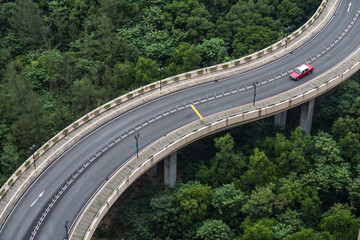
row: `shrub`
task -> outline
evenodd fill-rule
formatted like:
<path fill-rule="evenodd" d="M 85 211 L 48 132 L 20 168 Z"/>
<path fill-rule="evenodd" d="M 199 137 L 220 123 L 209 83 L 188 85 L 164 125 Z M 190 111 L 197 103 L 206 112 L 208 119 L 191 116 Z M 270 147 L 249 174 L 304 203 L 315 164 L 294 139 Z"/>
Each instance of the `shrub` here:
<path fill-rule="evenodd" d="M 162 85 L 166 85 L 167 83 L 167 81 L 162 81 Z"/>
<path fill-rule="evenodd" d="M 249 56 L 245 58 L 245 61 L 250 61 L 252 58 L 252 56 Z"/>
<path fill-rule="evenodd" d="M 258 51 L 257 56 L 260 57 L 263 55 L 263 51 L 259 52 Z"/>
<path fill-rule="evenodd" d="M 46 144 L 43 149 L 43 150 L 47 150 L 49 148 L 49 144 Z"/>
<path fill-rule="evenodd" d="M 301 30 L 304 31 L 306 27 L 307 26 L 302 26 Z"/>
<path fill-rule="evenodd" d="M 235 61 L 234 63 L 235 65 L 239 65 L 240 63 L 239 59 L 238 61 Z"/>
<path fill-rule="evenodd" d="M 198 70 L 197 73 L 200 74 L 198 75 L 203 74 L 204 70 Z"/>
<path fill-rule="evenodd" d="M 21 168 L 20 170 L 17 171 L 16 175 L 19 176 L 22 172 Z"/>
<path fill-rule="evenodd" d="M 188 78 L 192 77 L 191 76 L 191 73 L 186 73 L 185 77 Z"/>
<path fill-rule="evenodd" d="M 56 137 L 52 140 L 55 144 L 59 139 L 59 137 Z"/>
<path fill-rule="evenodd" d="M 282 45 L 281 41 L 280 43 L 277 44 L 277 47 L 281 47 Z"/>
<path fill-rule="evenodd" d="M 138 91 L 139 95 L 140 94 L 144 92 L 144 89 L 143 88 L 139 90 Z"/>
<path fill-rule="evenodd" d="M 30 165 L 31 161 L 27 161 L 25 164 L 25 167 L 28 167 Z"/>
<path fill-rule="evenodd" d="M 318 16 L 316 13 L 314 16 L 314 18 L 315 20 Z"/>
<path fill-rule="evenodd" d="M 89 120 L 89 116 L 88 115 L 84 117 L 83 120 L 85 121 Z"/>
<path fill-rule="evenodd" d="M 296 36 L 300 33 L 296 32 L 295 31 L 294 36 Z"/>
<path fill-rule="evenodd" d="M 269 53 L 272 52 L 273 48 L 271 47 L 270 46 L 267 50 Z"/>
<path fill-rule="evenodd" d="M 5 189 L 3 189 L 0 193 L 0 195 L 3 195 L 5 193 Z"/>
<path fill-rule="evenodd" d="M 103 107 L 106 109 L 109 109 L 111 106 L 111 104 L 107 104 Z"/>
<path fill-rule="evenodd" d="M 33 156 L 36 158 L 40 156 L 40 153 L 38 152 Z"/>
<path fill-rule="evenodd" d="M 312 20 L 309 20 L 308 25 L 310 26 L 312 24 Z"/>
<path fill-rule="evenodd" d="M 222 65 L 223 70 L 224 69 L 228 68 L 228 64 L 223 64 L 225 65 Z"/>
<path fill-rule="evenodd" d="M 214 67 L 210 68 L 210 71 L 212 72 L 216 71 L 217 67 Z"/>
<path fill-rule="evenodd" d="M 151 89 L 155 88 L 157 86 L 154 84 L 152 84 L 148 87 Z"/>
<path fill-rule="evenodd" d="M 131 94 L 130 92 L 127 96 L 127 98 L 132 98 L 133 96 L 132 92 Z"/>
<path fill-rule="evenodd" d="M 66 130 L 63 130 L 62 134 L 63 132 L 63 135 L 66 135 L 68 133 L 68 129 L 64 129 Z"/>
<path fill-rule="evenodd" d="M 95 111 L 94 110 L 93 114 L 96 115 L 100 113 L 100 110 L 99 109 Z"/>
<path fill-rule="evenodd" d="M 9 186 L 11 186 L 13 182 L 13 179 L 11 179 L 8 183 Z"/>
<path fill-rule="evenodd" d="M 77 122 L 73 124 L 73 127 L 76 128 L 79 126 L 79 123 Z"/>
<path fill-rule="evenodd" d="M 177 76 L 172 79 L 175 81 L 179 80 L 179 76 Z"/>

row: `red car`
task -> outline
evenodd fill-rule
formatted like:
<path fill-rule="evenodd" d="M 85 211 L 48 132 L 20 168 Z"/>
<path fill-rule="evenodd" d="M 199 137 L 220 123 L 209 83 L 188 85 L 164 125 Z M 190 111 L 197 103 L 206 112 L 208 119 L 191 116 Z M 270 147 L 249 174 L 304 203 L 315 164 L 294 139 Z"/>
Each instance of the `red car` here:
<path fill-rule="evenodd" d="M 294 69 L 294 71 L 290 74 L 290 78 L 294 80 L 298 80 L 306 75 L 310 74 L 313 70 L 314 69 L 311 65 L 307 64 L 304 64 L 299 67 Z"/>

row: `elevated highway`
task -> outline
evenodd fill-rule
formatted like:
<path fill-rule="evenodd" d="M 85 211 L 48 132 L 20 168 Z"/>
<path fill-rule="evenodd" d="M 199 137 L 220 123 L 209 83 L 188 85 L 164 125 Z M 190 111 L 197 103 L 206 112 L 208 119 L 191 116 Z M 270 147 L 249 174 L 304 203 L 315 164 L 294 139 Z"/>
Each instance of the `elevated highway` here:
<path fill-rule="evenodd" d="M 60 240 L 65 238 L 64 222 L 68 221 L 70 239 L 89 239 L 104 214 L 125 189 L 139 176 L 165 157 L 186 145 L 211 133 L 272 115 L 306 102 L 340 84 L 359 68 L 360 54 L 358 50 L 360 44 L 359 1 L 339 0 L 330 0 L 313 19 L 314 23 L 292 35 L 289 43 L 286 49 L 283 42 L 247 58 L 189 73 L 163 80 L 163 88 L 159 90 L 159 83 L 145 87 L 105 105 L 95 110 L 67 128 L 38 150 L 36 171 L 29 162 L 20 168 L 2 189 L 2 196 L 0 201 L 1 217 L 0 239 L 19 240 L 27 239 Z M 307 61 L 315 67 L 313 74 L 297 82 L 291 81 L 288 76 L 290 69 Z M 134 136 L 140 132 L 139 145 L 141 150 L 137 159 Z M 257 87 L 256 104 L 253 104 L 253 82 L 261 82 Z M 195 105 L 204 118 L 200 120 L 190 107 L 191 103 Z"/>

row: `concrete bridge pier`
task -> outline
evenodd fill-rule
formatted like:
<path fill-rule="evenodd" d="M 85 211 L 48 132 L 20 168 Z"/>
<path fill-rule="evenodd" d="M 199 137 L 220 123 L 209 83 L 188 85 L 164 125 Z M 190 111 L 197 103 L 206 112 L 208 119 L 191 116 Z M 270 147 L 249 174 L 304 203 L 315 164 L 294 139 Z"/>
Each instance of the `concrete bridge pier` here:
<path fill-rule="evenodd" d="M 287 111 L 286 111 L 279 113 L 274 116 L 274 124 L 275 126 L 279 126 L 281 130 L 284 130 L 286 125 Z"/>
<path fill-rule="evenodd" d="M 177 170 L 177 152 L 175 152 L 168 157 L 164 159 L 164 184 L 171 186 L 169 187 L 174 187 L 176 182 Z"/>
<path fill-rule="evenodd" d="M 301 105 L 300 123 L 299 124 L 305 134 L 305 135 L 309 135 L 311 131 L 313 114 L 314 110 L 315 100 L 315 98 L 308 102 Z"/>

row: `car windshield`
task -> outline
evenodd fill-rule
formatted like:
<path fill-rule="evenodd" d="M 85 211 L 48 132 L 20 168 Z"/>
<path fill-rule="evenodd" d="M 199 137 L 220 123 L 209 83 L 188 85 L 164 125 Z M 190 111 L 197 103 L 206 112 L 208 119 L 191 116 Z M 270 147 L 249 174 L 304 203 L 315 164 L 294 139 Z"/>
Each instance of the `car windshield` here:
<path fill-rule="evenodd" d="M 300 75 L 301 73 L 301 71 L 297 68 L 296 67 L 295 72 Z"/>

